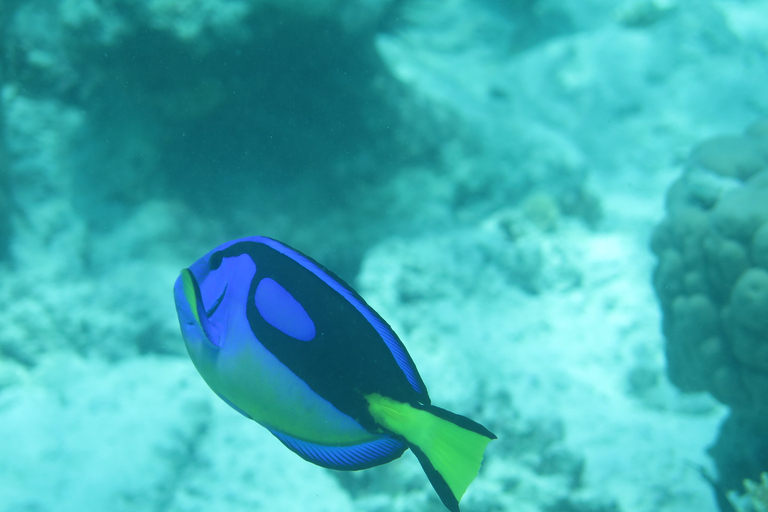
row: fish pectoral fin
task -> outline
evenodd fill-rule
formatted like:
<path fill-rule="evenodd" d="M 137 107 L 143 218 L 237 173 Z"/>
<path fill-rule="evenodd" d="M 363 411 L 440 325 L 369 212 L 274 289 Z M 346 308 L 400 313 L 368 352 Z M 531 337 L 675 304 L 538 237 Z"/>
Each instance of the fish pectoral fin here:
<path fill-rule="evenodd" d="M 199 285 L 192 272 L 188 269 L 181 270 L 181 276 L 184 294 L 186 299 L 189 304 L 195 320 L 203 332 L 210 343 L 217 348 L 221 346 L 221 341 L 218 333 L 216 329 L 210 321 L 202 300 L 202 295 Z M 215 311 L 223 297 L 223 292 L 222 295 L 217 301 L 211 309 Z"/>
<path fill-rule="evenodd" d="M 414 407 L 376 394 L 365 396 L 369 403 L 369 411 L 378 424 L 388 430 L 405 438 L 409 446 L 417 457 L 434 488 L 445 506 L 453 512 L 459 512 L 459 502 L 470 484 L 478 475 L 486 445 L 497 437 L 481 425 L 467 418 L 433 406 Z"/>

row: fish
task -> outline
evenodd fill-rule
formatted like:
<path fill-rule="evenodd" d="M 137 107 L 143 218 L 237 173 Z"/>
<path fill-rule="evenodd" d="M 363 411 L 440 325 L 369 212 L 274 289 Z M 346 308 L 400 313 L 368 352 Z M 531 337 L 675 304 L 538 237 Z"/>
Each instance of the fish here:
<path fill-rule="evenodd" d="M 310 257 L 272 238 L 256 236 L 229 241 L 215 248 L 181 272 L 174 286 L 174 297 L 181 331 L 189 357 L 204 381 L 218 397 L 243 416 L 260 424 L 297 455 L 318 466 L 336 470 L 362 470 L 397 460 L 408 448 L 414 453 L 443 504 L 452 512 L 458 512 L 461 498 L 478 474 L 488 443 L 498 437 L 477 422 L 431 404 L 426 386 L 405 346 L 390 326 L 351 286 Z"/>

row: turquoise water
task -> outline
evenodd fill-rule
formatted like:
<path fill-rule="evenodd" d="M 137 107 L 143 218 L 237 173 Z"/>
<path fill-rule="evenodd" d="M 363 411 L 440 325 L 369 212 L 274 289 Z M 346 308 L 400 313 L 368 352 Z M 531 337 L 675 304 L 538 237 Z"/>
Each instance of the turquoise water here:
<path fill-rule="evenodd" d="M 514 1 L 487 0 L 269 1 L 263 0 L 3 1 L 0 13 L 0 511 L 192 511 L 196 510 L 441 511 L 443 507 L 413 454 L 363 472 L 335 472 L 309 464 L 286 449 L 268 432 L 230 409 L 206 387 L 185 352 L 171 292 L 179 271 L 227 240 L 258 234 L 276 238 L 310 255 L 355 287 L 401 337 L 420 371 L 434 403 L 480 422 L 499 436 L 487 449 L 481 472 L 461 502 L 463 511 L 713 512 L 730 510 L 723 495 L 768 470 L 768 411 L 763 401 L 768 382 L 768 173 L 768 5 L 760 0 Z"/>

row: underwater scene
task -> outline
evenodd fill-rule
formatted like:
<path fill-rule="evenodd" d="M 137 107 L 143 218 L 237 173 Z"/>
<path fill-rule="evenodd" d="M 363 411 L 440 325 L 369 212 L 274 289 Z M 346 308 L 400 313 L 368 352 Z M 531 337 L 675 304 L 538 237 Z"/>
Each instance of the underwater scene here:
<path fill-rule="evenodd" d="M 768 1 L 750 0 L 0 0 L 0 512 L 291 512 L 768 512 Z"/>

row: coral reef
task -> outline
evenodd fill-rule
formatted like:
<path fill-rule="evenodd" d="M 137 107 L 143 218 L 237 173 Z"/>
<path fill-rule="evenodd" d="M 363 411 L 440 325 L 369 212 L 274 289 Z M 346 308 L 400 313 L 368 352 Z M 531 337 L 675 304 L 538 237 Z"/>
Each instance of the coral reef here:
<path fill-rule="evenodd" d="M 759 482 L 754 482 L 748 479 L 744 480 L 744 487 L 746 492 L 740 496 L 734 493 L 729 498 L 737 512 L 768 512 L 768 474 L 762 472 Z"/>
<path fill-rule="evenodd" d="M 370 192 L 382 171 L 415 158 L 428 147 L 430 115 L 415 106 L 379 60 L 373 48 L 373 30 L 385 14 L 390 2 L 244 2 L 236 0 L 148 1 L 134 2 L 2 2 L 0 14 L 0 259 L 14 271 L 0 282 L 0 297 L 5 303 L 0 320 L 9 327 L 0 334 L 0 355 L 26 368 L 35 366 L 46 353 L 65 351 L 117 360 L 141 354 L 178 352 L 180 346 L 166 342 L 178 333 L 162 286 L 147 290 L 147 280 L 157 283 L 172 282 L 181 265 L 203 250 L 195 244 L 244 232 L 267 232 L 278 237 L 292 231 L 292 242 L 345 256 L 340 269 L 352 276 L 367 241 L 375 235 L 366 220 L 387 200 L 385 193 Z M 402 111 L 424 121 L 405 128 L 400 119 Z M 332 250 L 356 238 L 359 253 Z M 368 189 L 370 202 L 353 201 Z"/>
<path fill-rule="evenodd" d="M 310 245 L 319 244 L 311 226 L 288 226 L 290 215 L 276 220 L 272 212 L 287 205 L 299 216 L 313 219 L 322 210 L 328 223 L 346 222 L 345 232 L 357 230 L 358 239 L 366 239 L 369 228 L 348 220 L 364 218 L 338 213 L 382 175 L 395 175 L 402 160 L 420 159 L 440 137 L 427 107 L 418 108 L 408 93 L 393 79 L 374 50 L 374 32 L 391 7 L 389 0 L 363 1 L 292 2 L 221 0 L 149 1 L 21 3 L 9 15 L 2 41 L 7 78 L 5 87 L 27 102 L 52 102 L 79 113 L 81 121 L 77 140 L 71 141 L 65 172 L 78 193 L 71 202 L 90 229 L 109 231 L 146 199 L 179 198 L 204 218 L 227 219 L 231 236 L 245 229 L 263 231 L 268 223 L 276 237 L 291 230 Z M 369 194 L 381 206 L 389 199 L 380 194 Z"/>
<path fill-rule="evenodd" d="M 585 188 L 587 168 L 582 151 L 556 130 L 539 126 L 513 127 L 501 123 L 491 138 L 482 124 L 497 117 L 491 109 L 481 117 L 464 111 L 464 96 L 427 97 L 392 71 L 400 65 L 382 54 L 380 29 L 398 3 L 388 0 L 356 1 L 122 0 L 115 1 L 9 2 L 0 7 L 0 80 L 0 256 L 16 267 L 18 277 L 0 282 L 0 295 L 13 302 L 0 316 L 11 328 L 0 334 L 0 352 L 29 367 L 45 352 L 67 350 L 119 359 L 146 352 L 170 352 L 161 341 L 173 328 L 151 301 L 144 300 L 140 272 L 167 280 L 178 268 L 183 254 L 196 254 L 215 240 L 261 232 L 301 246 L 351 280 L 366 250 L 376 239 L 405 230 L 420 232 L 457 222 L 478 223 L 492 213 L 525 202 L 526 215 L 545 230 L 555 229 L 561 215 L 579 216 L 592 223 L 599 217 L 596 199 Z M 56 304 L 78 302 L 108 305 L 105 314 L 62 310 Z M 538 260 L 526 247 L 515 253 L 526 269 Z M 515 270 L 523 287 L 538 289 L 537 277 Z M 55 294 L 28 283 L 57 282 Z M 95 286 L 94 280 L 109 280 L 111 289 Z M 474 3 L 462 2 L 462 10 L 473 14 Z M 494 43 L 485 39 L 473 44 L 483 48 Z M 483 5 L 482 17 L 495 9 Z M 114 325 L 123 332 L 118 343 Z"/>
<path fill-rule="evenodd" d="M 768 390 L 768 233 L 768 140 L 765 131 L 766 121 L 759 121 L 750 126 L 743 135 L 717 136 L 701 143 L 691 152 L 684 174 L 670 186 L 666 201 L 667 215 L 653 233 L 652 248 L 659 260 L 652 280 L 662 308 L 669 378 L 683 391 L 707 391 L 732 409 L 732 416 L 723 427 L 720 438 L 712 450 L 730 489 L 743 477 L 754 475 L 768 464 L 768 438 L 763 434 L 768 426 L 768 406 L 764 399 Z"/>
<path fill-rule="evenodd" d="M 703 142 L 693 150 L 685 174 L 671 186 L 667 199 L 668 217 L 656 228 L 651 247 L 660 260 L 654 276 L 654 284 L 664 312 L 664 331 L 668 339 L 667 352 L 670 376 L 675 384 L 687 391 L 710 391 L 725 404 L 740 407 L 762 407 L 760 398 L 768 385 L 768 327 L 762 319 L 768 312 L 768 204 L 765 199 L 768 188 L 768 139 L 746 134 L 742 136 L 717 137 Z"/>

